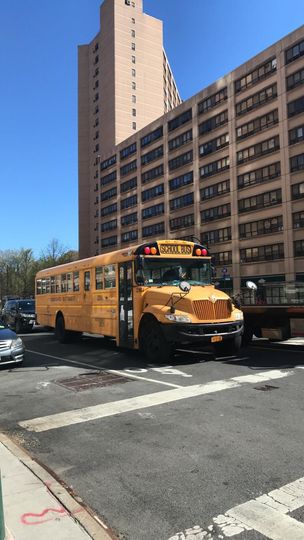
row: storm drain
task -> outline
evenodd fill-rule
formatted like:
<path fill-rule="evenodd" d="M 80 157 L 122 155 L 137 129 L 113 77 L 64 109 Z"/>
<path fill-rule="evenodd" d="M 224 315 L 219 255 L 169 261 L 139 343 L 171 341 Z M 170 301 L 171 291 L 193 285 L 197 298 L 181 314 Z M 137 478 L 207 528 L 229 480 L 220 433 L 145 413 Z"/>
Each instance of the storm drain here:
<path fill-rule="evenodd" d="M 266 385 L 255 387 L 254 388 L 254 389 L 262 391 L 268 391 L 280 388 L 275 386 L 269 385 L 266 384 Z"/>
<path fill-rule="evenodd" d="M 101 372 L 89 374 L 81 374 L 72 378 L 60 379 L 53 382 L 68 389 L 77 392 L 100 387 L 105 387 L 123 383 L 130 382 L 130 379 L 122 376 L 110 373 L 106 371 L 101 371 Z"/>

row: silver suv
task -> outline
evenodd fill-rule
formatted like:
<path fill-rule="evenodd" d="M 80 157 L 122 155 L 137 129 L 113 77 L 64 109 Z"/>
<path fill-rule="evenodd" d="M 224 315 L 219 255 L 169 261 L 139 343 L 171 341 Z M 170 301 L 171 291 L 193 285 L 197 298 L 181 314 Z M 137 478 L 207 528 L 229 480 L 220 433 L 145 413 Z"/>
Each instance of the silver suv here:
<path fill-rule="evenodd" d="M 10 364 L 14 365 L 18 364 L 19 365 L 23 363 L 24 357 L 24 353 L 25 351 L 23 342 L 21 338 L 17 336 L 15 332 L 6 327 L 2 321 L 0 321 L 0 366 Z"/>

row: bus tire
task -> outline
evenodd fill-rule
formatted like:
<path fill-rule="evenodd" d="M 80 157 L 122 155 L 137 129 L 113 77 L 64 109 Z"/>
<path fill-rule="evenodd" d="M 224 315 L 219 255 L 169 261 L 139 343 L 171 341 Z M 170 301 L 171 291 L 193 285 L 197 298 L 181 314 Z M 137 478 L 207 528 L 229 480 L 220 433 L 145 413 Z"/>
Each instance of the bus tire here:
<path fill-rule="evenodd" d="M 230 356 L 238 354 L 241 348 L 242 342 L 242 336 L 238 336 L 231 339 L 218 344 L 214 345 L 215 349 L 215 352 L 216 356 Z"/>
<path fill-rule="evenodd" d="M 57 320 L 56 318 L 55 335 L 56 339 L 61 343 L 66 343 L 68 340 L 68 333 L 65 329 L 65 324 L 64 319 L 62 315 L 58 315 Z"/>
<path fill-rule="evenodd" d="M 166 340 L 159 324 L 154 318 L 150 318 L 142 323 L 140 331 L 140 348 L 150 362 L 155 363 L 163 362 L 167 362 L 172 357 L 174 348 L 172 344 L 167 341 Z"/>

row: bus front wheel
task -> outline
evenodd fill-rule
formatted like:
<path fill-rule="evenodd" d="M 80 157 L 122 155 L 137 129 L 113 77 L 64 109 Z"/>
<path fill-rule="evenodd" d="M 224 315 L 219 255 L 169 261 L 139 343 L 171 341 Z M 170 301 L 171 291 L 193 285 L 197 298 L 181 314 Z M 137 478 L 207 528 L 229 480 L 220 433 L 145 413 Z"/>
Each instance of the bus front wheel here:
<path fill-rule="evenodd" d="M 154 319 L 149 319 L 143 323 L 140 332 L 140 348 L 150 362 L 154 363 L 163 362 L 167 362 L 172 357 L 173 353 L 173 344 L 169 343 L 165 338 L 161 329 L 158 322 Z"/>

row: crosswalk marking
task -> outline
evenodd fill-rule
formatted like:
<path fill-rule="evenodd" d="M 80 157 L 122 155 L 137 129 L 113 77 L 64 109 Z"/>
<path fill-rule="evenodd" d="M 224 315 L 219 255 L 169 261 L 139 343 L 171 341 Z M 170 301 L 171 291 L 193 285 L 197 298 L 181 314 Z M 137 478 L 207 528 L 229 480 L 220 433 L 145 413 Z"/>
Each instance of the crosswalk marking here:
<path fill-rule="evenodd" d="M 215 538 L 214 534 L 216 534 L 216 538 L 224 538 L 236 536 L 247 531 L 253 530 L 260 533 L 270 540 L 304 540 L 304 524 L 297 520 L 287 515 L 287 514 L 304 506 L 304 477 L 293 482 L 247 502 L 239 505 L 229 510 L 224 514 L 219 515 L 213 519 L 213 523 L 205 529 L 197 525 L 191 528 L 173 535 L 169 540 L 204 540 L 209 533 L 210 538 Z M 218 531 L 215 533 L 215 527 Z"/>
<path fill-rule="evenodd" d="M 241 376 L 223 380 L 212 381 L 208 383 L 181 387 L 136 397 L 79 409 L 36 418 L 29 420 L 19 422 L 20 426 L 30 431 L 40 432 L 93 420 L 142 409 L 173 402 L 188 398 L 196 397 L 228 389 L 239 387 L 243 384 L 259 383 L 270 380 L 283 378 L 293 374 L 293 371 L 271 370 L 270 371 L 257 373 L 250 375 Z"/>

